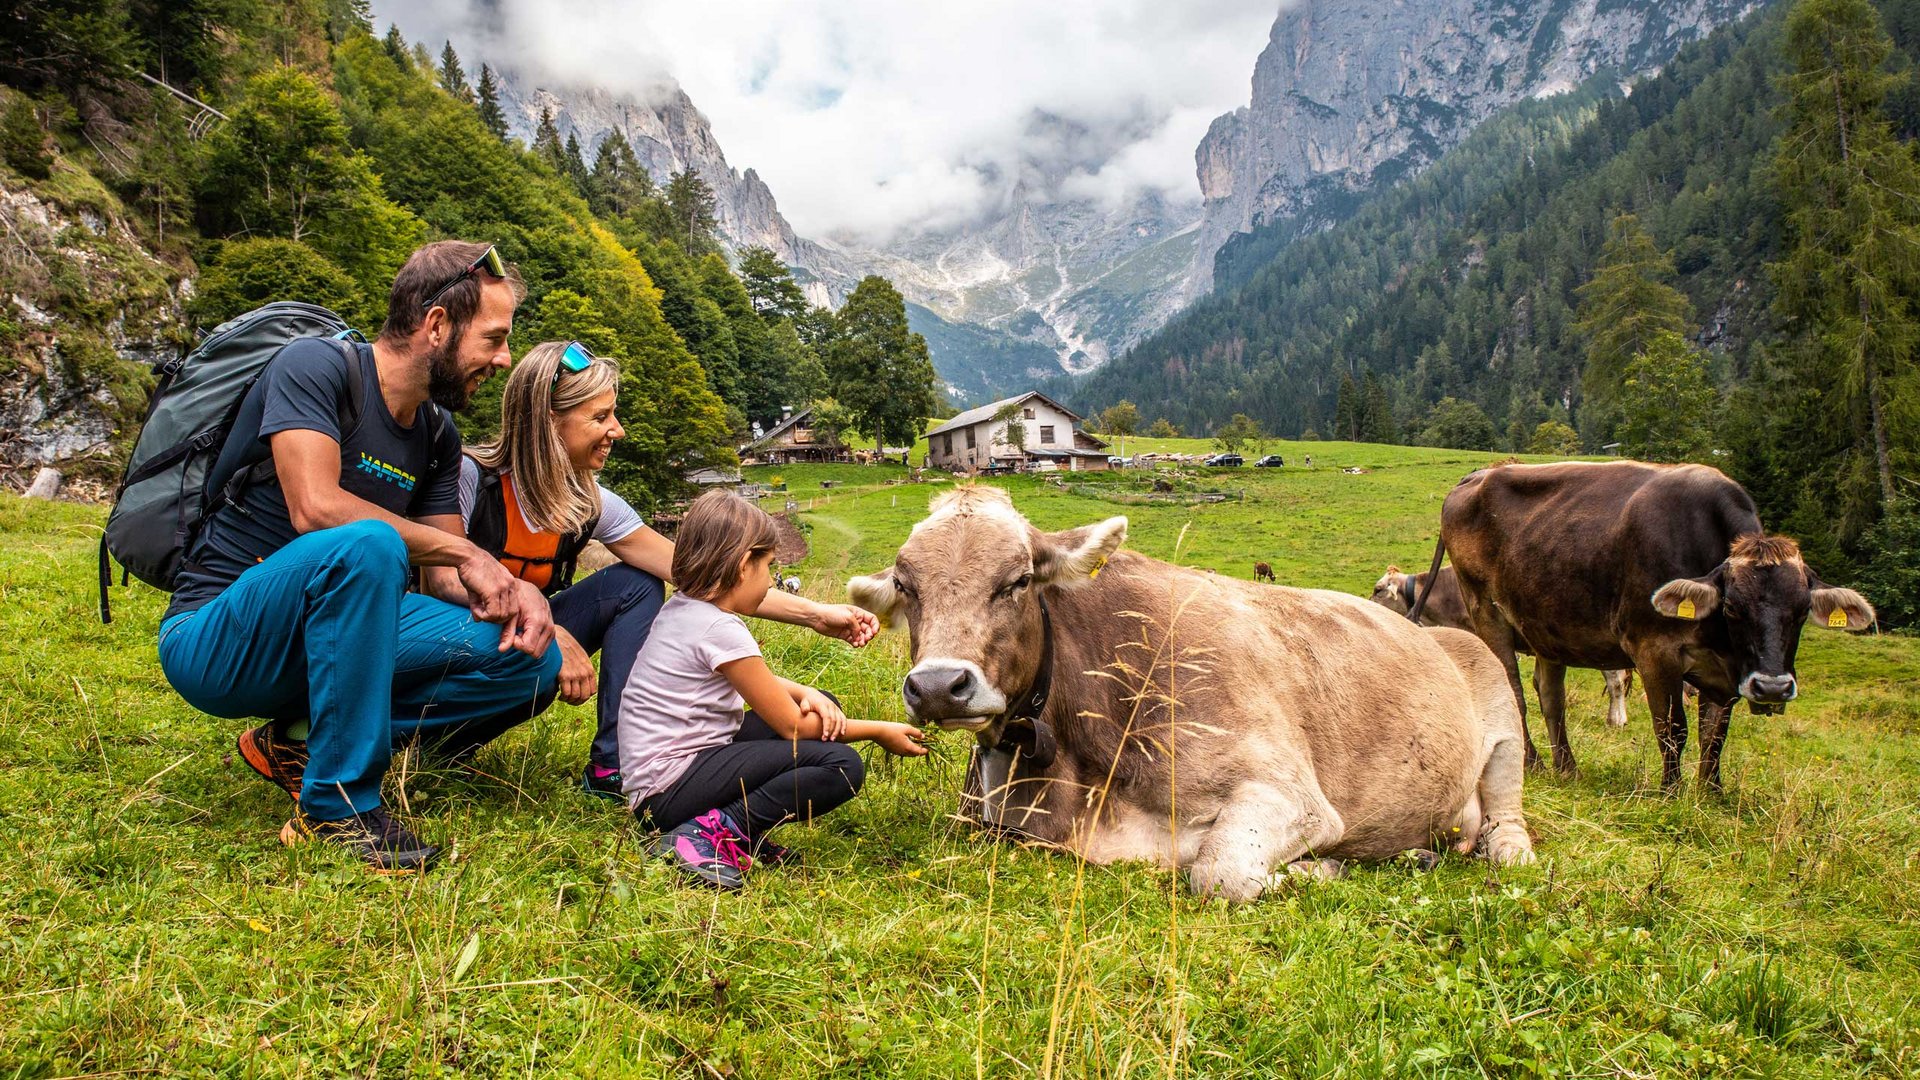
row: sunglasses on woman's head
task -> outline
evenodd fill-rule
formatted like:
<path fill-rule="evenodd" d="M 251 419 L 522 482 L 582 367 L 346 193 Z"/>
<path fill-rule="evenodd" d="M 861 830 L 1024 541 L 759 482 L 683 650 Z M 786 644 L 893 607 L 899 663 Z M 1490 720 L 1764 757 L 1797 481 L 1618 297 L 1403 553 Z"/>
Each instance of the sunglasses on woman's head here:
<path fill-rule="evenodd" d="M 563 373 L 578 373 L 586 370 L 597 358 L 579 341 L 570 341 L 565 348 L 555 369 L 551 385 L 556 385 Z"/>
<path fill-rule="evenodd" d="M 423 304 L 423 310 L 431 309 L 448 290 L 475 273 L 483 270 L 495 279 L 504 279 L 506 275 L 505 265 L 495 246 L 490 244 L 474 261 L 457 274 L 439 286 Z"/>

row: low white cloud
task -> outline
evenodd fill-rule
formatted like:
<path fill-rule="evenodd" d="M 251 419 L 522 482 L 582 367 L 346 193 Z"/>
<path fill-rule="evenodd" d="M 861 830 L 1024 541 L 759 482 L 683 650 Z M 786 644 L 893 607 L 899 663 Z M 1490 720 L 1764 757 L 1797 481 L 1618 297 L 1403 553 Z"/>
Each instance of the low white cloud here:
<path fill-rule="evenodd" d="M 641 0 L 375 0 L 376 17 L 435 49 L 451 38 L 471 70 L 487 58 L 542 72 L 551 79 L 645 96 L 667 79 L 677 80 L 708 118 L 732 165 L 758 169 L 801 234 L 852 234 L 871 241 L 901 231 L 948 227 L 991 212 L 1017 183 L 1031 198 L 1079 198 L 1118 202 L 1149 189 L 1180 200 L 1198 200 L 1192 152 L 1213 116 L 1246 103 L 1253 66 L 1279 7 L 1274 0 L 1049 0 L 970 0 L 966 3 L 902 3 L 897 0 L 713 0 L 702 4 Z"/>

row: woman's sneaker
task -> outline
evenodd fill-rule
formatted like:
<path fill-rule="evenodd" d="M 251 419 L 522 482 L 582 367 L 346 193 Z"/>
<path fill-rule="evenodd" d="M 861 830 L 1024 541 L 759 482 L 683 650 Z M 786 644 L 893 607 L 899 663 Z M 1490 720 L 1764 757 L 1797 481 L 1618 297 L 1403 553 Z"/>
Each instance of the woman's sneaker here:
<path fill-rule="evenodd" d="M 282 843 L 290 846 L 309 840 L 316 840 L 340 846 L 368 864 L 375 872 L 385 874 L 409 874 L 424 871 L 439 854 L 440 848 L 423 842 L 397 821 L 381 806 L 343 819 L 322 821 L 313 819 L 300 811 L 282 827 L 280 837 Z"/>
<path fill-rule="evenodd" d="M 672 862 L 679 870 L 703 883 L 726 890 L 740 890 L 744 884 L 744 874 L 751 864 L 743 832 L 728 814 L 716 809 L 702 814 L 663 834 L 653 845 L 655 854 Z"/>
<path fill-rule="evenodd" d="M 305 742 L 287 739 L 279 734 L 271 722 L 240 734 L 237 739 L 237 749 L 244 762 L 259 775 L 284 791 L 297 802 L 300 797 L 308 754 Z"/>
<path fill-rule="evenodd" d="M 622 774 L 616 769 L 608 769 L 590 762 L 584 768 L 581 785 L 583 791 L 590 796 L 625 802 Z"/>

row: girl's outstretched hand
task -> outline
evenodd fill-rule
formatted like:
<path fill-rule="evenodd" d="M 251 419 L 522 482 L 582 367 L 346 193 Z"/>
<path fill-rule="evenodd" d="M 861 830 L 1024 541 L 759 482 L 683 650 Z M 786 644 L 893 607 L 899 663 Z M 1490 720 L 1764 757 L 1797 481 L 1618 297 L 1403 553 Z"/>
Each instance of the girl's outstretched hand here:
<path fill-rule="evenodd" d="M 927 755 L 928 749 L 924 742 L 924 734 L 918 727 L 904 723 L 880 722 L 875 725 L 879 728 L 870 738 L 888 752 L 900 757 L 917 757 Z"/>

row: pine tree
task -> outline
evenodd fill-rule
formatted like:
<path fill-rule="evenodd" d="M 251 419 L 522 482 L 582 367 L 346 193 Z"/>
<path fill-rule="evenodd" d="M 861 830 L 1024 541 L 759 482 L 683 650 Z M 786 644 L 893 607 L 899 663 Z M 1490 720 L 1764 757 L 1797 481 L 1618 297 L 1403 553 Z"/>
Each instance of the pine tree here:
<path fill-rule="evenodd" d="M 639 163 L 628 140 L 619 128 L 612 128 L 601 144 L 587 184 L 587 197 L 595 212 L 604 217 L 616 217 L 631 212 L 654 193 L 652 178 Z"/>
<path fill-rule="evenodd" d="M 439 81 L 442 88 L 459 100 L 471 103 L 473 99 L 473 93 L 454 47 L 449 40 L 444 44 L 439 70 Z"/>
<path fill-rule="evenodd" d="M 1915 452 L 1914 431 L 1897 427 L 1888 405 L 1916 390 L 1914 349 L 1920 342 L 1920 316 L 1913 299 L 1920 291 L 1920 173 L 1911 148 L 1897 137 L 1882 110 L 1888 94 L 1906 81 L 1885 69 L 1891 45 L 1867 0 L 1801 0 L 1788 15 L 1784 45 L 1793 70 L 1782 81 L 1788 97 L 1776 173 L 1787 211 L 1790 245 L 1786 258 L 1773 266 L 1780 312 L 1799 322 L 1806 335 L 1795 355 L 1804 384 L 1821 389 L 1842 423 L 1850 428 L 1863 413 L 1872 468 L 1883 508 L 1896 503 L 1895 458 Z"/>
<path fill-rule="evenodd" d="M 716 246 L 713 235 L 718 222 L 715 213 L 716 200 L 711 187 L 691 168 L 672 174 L 665 195 L 679 241 L 689 255 L 710 250 Z"/>
<path fill-rule="evenodd" d="M 560 175 L 566 175 L 565 151 L 550 106 L 543 106 L 536 128 L 532 149 L 533 153 Z"/>
<path fill-rule="evenodd" d="M 573 182 L 576 189 L 584 195 L 589 187 L 589 174 L 575 131 L 570 130 L 565 142 L 563 160 L 564 172 Z"/>
<path fill-rule="evenodd" d="M 1332 437 L 1339 440 L 1360 441 L 1359 408 L 1359 390 L 1350 373 L 1343 374 L 1338 391 Z"/>
<path fill-rule="evenodd" d="M 1385 444 L 1398 444 L 1401 436 L 1384 384 L 1370 371 L 1364 374 L 1358 401 L 1357 422 L 1360 429 L 1360 441 Z"/>
<path fill-rule="evenodd" d="M 1581 425 L 1596 434 L 1605 434 L 1604 426 L 1610 423 L 1625 369 L 1635 355 L 1645 352 L 1661 333 L 1687 334 L 1692 306 L 1685 296 L 1666 282 L 1675 272 L 1671 256 L 1659 250 L 1633 214 L 1623 214 L 1614 218 L 1594 276 L 1576 291 L 1580 299 L 1576 328 L 1589 341 L 1583 380 L 1588 407 L 1596 412 L 1600 426 Z"/>
<path fill-rule="evenodd" d="M 489 131 L 502 140 L 508 139 L 510 129 L 498 99 L 498 88 L 490 67 L 483 63 L 477 94 L 477 107 L 480 118 Z"/>
<path fill-rule="evenodd" d="M 391 24 L 383 40 L 383 45 L 389 57 L 404 71 L 411 71 L 413 67 L 412 58 L 405 40 L 395 24 Z"/>
<path fill-rule="evenodd" d="M 796 319 L 807 310 L 807 299 L 789 269 L 771 249 L 755 246 L 742 251 L 739 269 L 739 275 L 758 313 L 768 321 Z"/>

